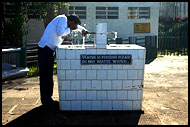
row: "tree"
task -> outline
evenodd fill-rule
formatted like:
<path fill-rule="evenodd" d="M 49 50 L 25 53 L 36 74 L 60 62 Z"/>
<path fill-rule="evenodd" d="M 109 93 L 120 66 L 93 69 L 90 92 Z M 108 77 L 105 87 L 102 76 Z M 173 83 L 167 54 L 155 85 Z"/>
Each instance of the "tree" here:
<path fill-rule="evenodd" d="M 31 18 L 43 19 L 45 28 L 51 20 L 56 16 L 59 14 L 68 13 L 66 12 L 69 6 L 69 4 L 64 2 L 2 2 L 3 8 L 4 9 L 5 9 L 5 6 L 7 3 L 13 6 L 12 14 L 13 12 L 14 14 L 14 16 L 8 20 L 5 20 L 5 15 L 7 15 L 3 13 L 2 28 L 2 44 L 5 45 L 20 47 L 22 46 L 22 40 L 23 36 L 27 34 L 29 32 L 29 28 L 26 28 L 25 25 L 29 20 Z M 4 13 L 5 11 L 3 9 L 3 11 Z"/>

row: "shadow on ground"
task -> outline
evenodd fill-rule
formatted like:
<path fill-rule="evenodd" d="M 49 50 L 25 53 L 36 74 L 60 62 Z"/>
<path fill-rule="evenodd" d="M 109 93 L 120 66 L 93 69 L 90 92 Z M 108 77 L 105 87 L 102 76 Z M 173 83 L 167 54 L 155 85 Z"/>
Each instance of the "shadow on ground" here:
<path fill-rule="evenodd" d="M 145 64 L 149 64 L 155 60 L 157 58 L 152 58 L 154 59 L 149 59 L 145 60 Z"/>
<path fill-rule="evenodd" d="M 42 106 L 39 106 L 26 113 L 12 121 L 6 124 L 5 126 L 21 126 L 26 125 L 24 126 L 41 125 L 137 125 L 140 118 L 140 115 L 144 112 L 140 111 L 54 111 L 48 112 L 43 109 Z"/>

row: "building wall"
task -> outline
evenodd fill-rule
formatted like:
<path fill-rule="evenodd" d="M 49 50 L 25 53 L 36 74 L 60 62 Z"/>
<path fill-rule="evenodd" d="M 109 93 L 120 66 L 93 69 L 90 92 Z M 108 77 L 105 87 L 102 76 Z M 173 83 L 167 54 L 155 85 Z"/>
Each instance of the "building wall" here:
<path fill-rule="evenodd" d="M 84 26 L 85 23 L 87 28 L 89 32 L 94 32 L 95 30 L 96 23 L 107 23 L 108 27 L 108 32 L 114 31 L 118 33 L 118 37 L 127 38 L 130 36 L 144 36 L 142 37 L 149 35 L 158 35 L 158 28 L 159 8 L 159 2 L 69 2 L 70 6 L 86 6 L 87 8 L 87 13 L 86 19 L 81 19 L 82 23 L 81 25 Z M 43 33 L 45 28 L 44 27 L 43 20 L 39 21 L 35 19 L 31 19 L 26 25 L 26 26 L 30 26 L 31 31 L 29 32 L 27 36 L 24 37 L 24 40 L 36 40 L 38 43 Z M 104 6 L 115 7 L 119 7 L 119 19 L 96 19 L 96 6 Z M 128 7 L 150 7 L 150 19 L 128 19 Z M 144 33 L 134 34 L 134 23 L 150 23 L 150 33 Z"/>
<path fill-rule="evenodd" d="M 87 8 L 87 18 L 85 19 L 81 19 L 82 23 L 82 25 L 83 27 L 85 23 L 86 24 L 86 28 L 90 31 L 95 31 L 95 27 L 96 23 L 107 23 L 108 25 L 108 32 L 114 31 L 118 33 L 118 37 L 127 38 L 130 36 L 141 36 L 154 35 L 158 35 L 158 27 L 159 7 L 159 3 L 157 2 L 143 2 L 143 5 L 142 2 L 99 2 L 69 2 L 70 6 L 86 6 Z M 96 19 L 96 6 L 102 6 L 115 7 L 119 7 L 119 19 Z M 150 13 L 150 19 L 128 19 L 128 7 L 149 7 L 151 8 Z M 144 33 L 134 34 L 134 23 L 150 23 L 150 33 Z"/>
<path fill-rule="evenodd" d="M 34 40 L 38 43 L 40 40 L 42 36 L 45 29 L 44 25 L 43 20 L 31 19 L 29 21 L 25 26 L 25 27 L 29 27 L 30 30 L 28 34 L 25 36 L 23 38 L 24 41 L 29 40 Z"/>

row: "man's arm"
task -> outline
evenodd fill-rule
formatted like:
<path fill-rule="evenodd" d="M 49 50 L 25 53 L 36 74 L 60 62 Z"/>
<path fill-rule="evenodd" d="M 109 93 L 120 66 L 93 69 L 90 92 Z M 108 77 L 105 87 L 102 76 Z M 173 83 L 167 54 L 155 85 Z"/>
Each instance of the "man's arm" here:
<path fill-rule="evenodd" d="M 58 21 L 56 28 L 56 32 L 57 36 L 61 36 L 68 35 L 70 32 L 70 28 L 67 27 L 67 25 L 66 18 L 59 18 Z"/>
<path fill-rule="evenodd" d="M 78 29 L 82 32 L 82 36 L 84 36 L 88 33 L 87 29 L 86 29 L 83 27 L 79 25 L 77 25 L 77 29 Z"/>

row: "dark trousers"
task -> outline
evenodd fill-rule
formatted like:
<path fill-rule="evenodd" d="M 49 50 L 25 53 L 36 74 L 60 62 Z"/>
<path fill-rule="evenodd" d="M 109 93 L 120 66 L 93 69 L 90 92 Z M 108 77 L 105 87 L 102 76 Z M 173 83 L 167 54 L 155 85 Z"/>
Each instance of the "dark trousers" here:
<path fill-rule="evenodd" d="M 53 81 L 53 73 L 54 57 L 54 51 L 49 48 L 49 47 L 46 46 L 43 48 L 38 47 L 38 57 L 39 71 L 40 87 L 41 103 L 44 105 L 48 104 L 52 101 L 53 89 L 54 84 Z"/>

